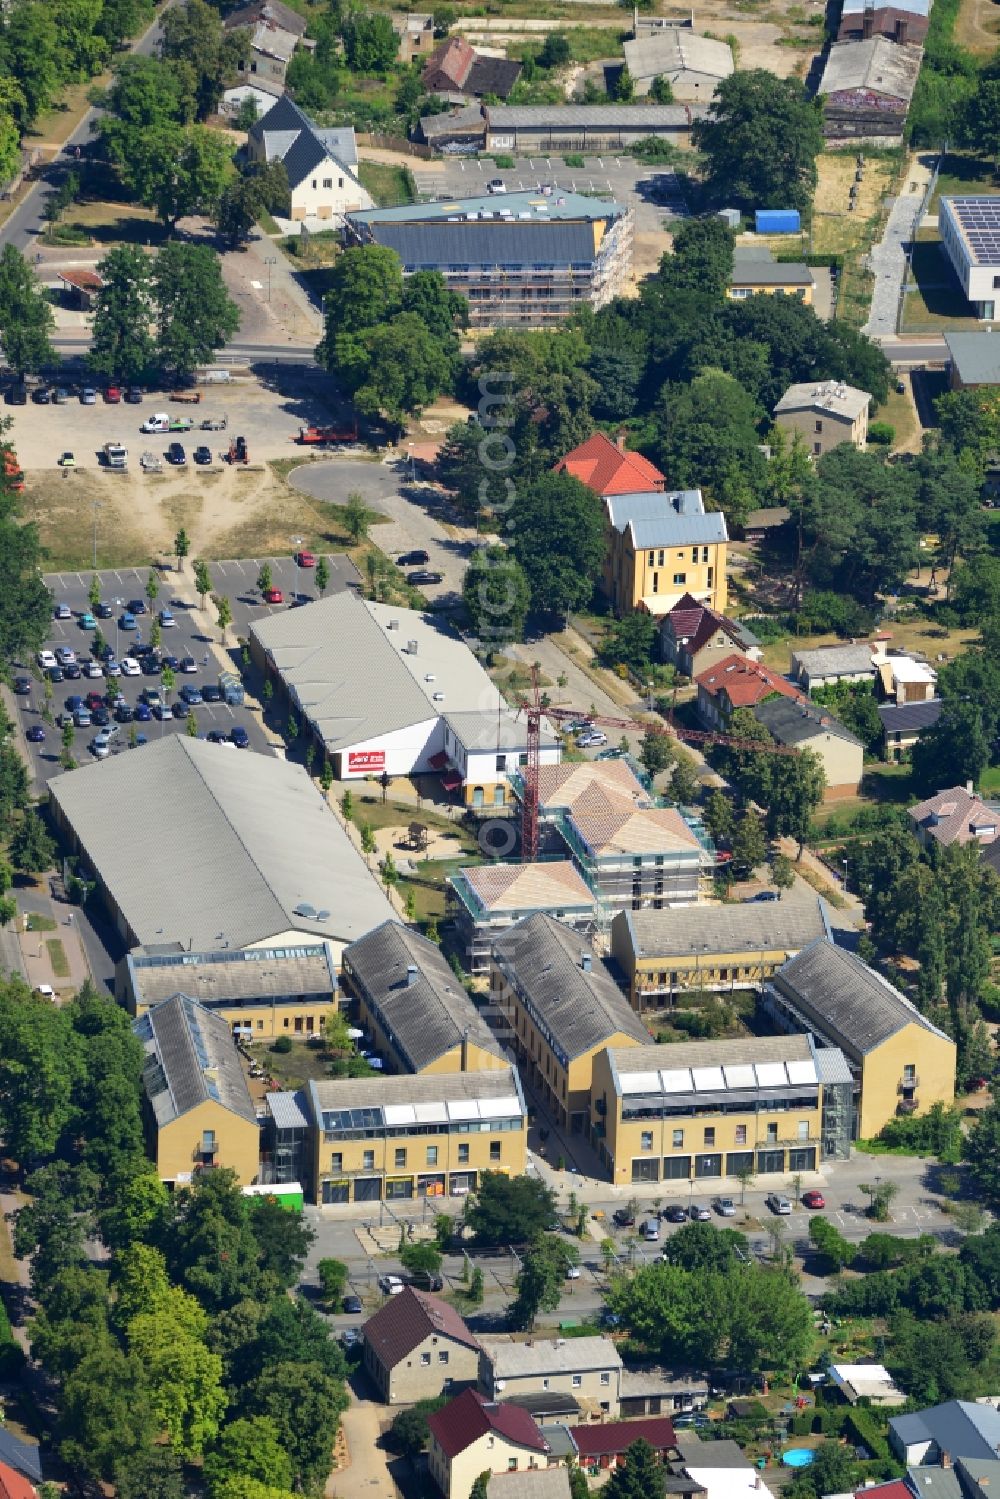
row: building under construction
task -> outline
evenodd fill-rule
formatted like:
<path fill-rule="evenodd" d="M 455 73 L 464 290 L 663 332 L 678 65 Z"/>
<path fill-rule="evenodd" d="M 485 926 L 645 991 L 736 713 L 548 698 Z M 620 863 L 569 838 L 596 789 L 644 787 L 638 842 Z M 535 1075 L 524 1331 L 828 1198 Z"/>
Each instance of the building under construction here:
<path fill-rule="evenodd" d="M 596 309 L 623 291 L 632 265 L 633 211 L 618 203 L 544 189 L 536 191 L 412 205 L 348 214 L 344 222 L 349 242 L 385 246 L 398 253 L 405 275 L 424 270 L 442 273 L 450 289 L 468 298 L 471 327 L 547 327 L 563 319 L 586 302 Z"/>

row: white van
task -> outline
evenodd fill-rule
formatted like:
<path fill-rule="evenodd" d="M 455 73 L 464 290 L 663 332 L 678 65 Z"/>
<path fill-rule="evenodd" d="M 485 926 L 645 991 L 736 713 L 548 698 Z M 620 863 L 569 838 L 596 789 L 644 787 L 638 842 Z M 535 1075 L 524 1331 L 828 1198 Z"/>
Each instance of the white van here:
<path fill-rule="evenodd" d="M 167 433 L 170 428 L 170 419 L 167 413 L 155 413 L 144 422 L 140 429 L 144 433 Z"/>
<path fill-rule="evenodd" d="M 660 1223 L 659 1219 L 654 1217 L 643 1221 L 641 1225 L 641 1231 L 643 1239 L 650 1242 L 658 1242 L 660 1237 Z"/>

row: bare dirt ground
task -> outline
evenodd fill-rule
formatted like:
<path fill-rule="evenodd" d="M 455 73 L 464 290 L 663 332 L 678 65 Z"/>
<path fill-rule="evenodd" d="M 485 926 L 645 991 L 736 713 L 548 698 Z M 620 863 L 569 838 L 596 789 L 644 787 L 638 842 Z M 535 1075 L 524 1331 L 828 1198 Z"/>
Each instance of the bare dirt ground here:
<path fill-rule="evenodd" d="M 991 55 L 1000 45 L 1000 12 L 992 0 L 962 0 L 955 28 L 955 40 L 957 44 L 979 55 Z"/>

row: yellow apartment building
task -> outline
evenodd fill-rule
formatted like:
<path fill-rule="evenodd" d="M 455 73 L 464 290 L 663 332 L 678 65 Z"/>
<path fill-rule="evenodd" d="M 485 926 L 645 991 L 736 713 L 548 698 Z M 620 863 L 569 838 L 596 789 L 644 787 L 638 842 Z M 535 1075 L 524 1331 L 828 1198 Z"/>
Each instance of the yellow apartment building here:
<path fill-rule="evenodd" d="M 845 1056 L 852 1072 L 854 1096 L 852 1138 L 873 1138 L 894 1116 L 925 1112 L 935 1103 L 951 1104 L 955 1094 L 956 1043 L 929 1022 L 895 987 L 853 954 L 824 937 L 805 948 L 776 973 L 765 988 L 765 1006 L 779 1025 L 815 1036 L 822 1047 L 837 1047 Z"/>
<path fill-rule="evenodd" d="M 338 985 L 337 960 L 332 943 L 302 941 L 287 945 L 231 950 L 156 953 L 138 949 L 126 955 L 115 968 L 115 998 L 134 1018 L 142 1015 L 154 1006 L 181 992 L 226 1021 L 233 1034 L 248 1041 L 270 1042 L 282 1034 L 303 1039 L 321 1034 L 325 1017 L 337 1007 Z"/>
<path fill-rule="evenodd" d="M 606 1049 L 595 1059 L 592 1090 L 592 1139 L 614 1184 L 721 1182 L 747 1171 L 762 1176 L 813 1171 L 824 1157 L 846 1158 L 849 1152 L 851 1075 L 841 1052 L 816 1048 L 808 1035 L 798 1035 L 643 1046 L 627 1050 Z"/>
<path fill-rule="evenodd" d="M 443 957 L 439 946 L 395 920 L 384 923 L 343 950 L 343 978 L 345 990 L 369 1039 L 394 1072 L 427 1074 L 489 1070 L 506 1071 L 508 1066 L 501 1047 L 465 989 Z"/>
<path fill-rule="evenodd" d="M 667 614 L 686 594 L 722 614 L 727 604 L 726 564 L 728 535 L 722 512 L 706 512 L 700 490 L 613 494 L 606 497 L 607 543 L 601 586 L 618 616 L 642 609 L 659 618 Z"/>
<path fill-rule="evenodd" d="M 160 1179 L 173 1187 L 188 1184 L 199 1171 L 216 1168 L 232 1168 L 244 1187 L 258 1180 L 260 1157 L 260 1124 L 227 1022 L 182 994 L 156 1005 L 132 1024 L 145 1055 L 143 1078 L 148 1144 Z"/>
<path fill-rule="evenodd" d="M 322 1205 L 380 1201 L 396 1202 L 429 1197 L 460 1197 L 475 1191 L 482 1172 L 491 1171 L 516 1176 L 526 1171 L 527 1111 L 516 1070 L 508 1065 L 502 1070 L 378 1078 L 310 1081 L 307 1100 L 311 1135 L 309 1196 Z"/>
<path fill-rule="evenodd" d="M 513 1037 L 514 1049 L 526 1078 L 553 1119 L 564 1128 L 585 1135 L 589 1126 L 591 1085 L 595 1054 L 608 1046 L 625 1047 L 647 1043 L 650 1034 L 638 1020 L 601 961 L 571 928 L 545 914 L 524 919 L 494 940 L 490 972 L 491 999 L 505 1016 Z"/>
<path fill-rule="evenodd" d="M 795 953 L 829 932 L 826 908 L 818 896 L 791 893 L 779 901 L 624 911 L 615 916 L 611 925 L 611 953 L 627 979 L 631 1006 L 638 1012 L 671 1008 L 688 994 L 700 991 L 724 992 L 742 989 L 758 989 Z"/>

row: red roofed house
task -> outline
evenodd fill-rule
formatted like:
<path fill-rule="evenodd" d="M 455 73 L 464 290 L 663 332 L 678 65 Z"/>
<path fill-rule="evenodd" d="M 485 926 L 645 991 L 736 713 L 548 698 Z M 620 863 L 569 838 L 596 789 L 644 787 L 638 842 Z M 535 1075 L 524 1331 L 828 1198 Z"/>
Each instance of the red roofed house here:
<path fill-rule="evenodd" d="M 660 630 L 661 652 L 664 659 L 674 665 L 683 674 L 693 679 L 734 652 L 756 662 L 761 658 L 761 646 L 749 628 L 723 615 L 686 593 L 662 620 Z"/>
<path fill-rule="evenodd" d="M 532 1416 L 520 1406 L 503 1402 L 491 1403 L 471 1388 L 429 1417 L 430 1436 L 428 1454 L 430 1472 L 446 1499 L 468 1499 L 474 1483 L 482 1472 L 503 1473 L 549 1467 L 550 1449 Z"/>
<path fill-rule="evenodd" d="M 455 36 L 446 41 L 429 56 L 421 75 L 421 80 L 425 88 L 431 93 L 458 93 L 473 97 L 479 97 L 488 94 L 506 99 L 514 86 L 522 68 L 518 61 L 478 52 L 463 37 Z"/>
<path fill-rule="evenodd" d="M 0 1499 L 37 1499 L 36 1491 L 26 1477 L 5 1463 L 0 1463 Z"/>
<path fill-rule="evenodd" d="M 642 1439 L 649 1443 L 660 1458 L 665 1460 L 675 1447 L 675 1435 L 671 1420 L 666 1417 L 655 1417 L 631 1421 L 596 1423 L 569 1428 L 578 1453 L 580 1465 L 585 1471 L 614 1468 L 622 1462 L 629 1447 L 636 1441 Z"/>
<path fill-rule="evenodd" d="M 454 1307 L 432 1295 L 409 1287 L 388 1299 L 363 1327 L 364 1365 L 387 1404 L 405 1404 L 450 1393 L 464 1385 L 476 1384 L 481 1347 Z"/>
<path fill-rule="evenodd" d="M 580 480 L 603 498 L 612 495 L 665 490 L 667 480 L 651 463 L 639 454 L 625 449 L 623 436 L 614 442 L 602 432 L 595 432 L 590 438 L 562 458 L 555 466 L 555 473 L 567 473 Z"/>
<path fill-rule="evenodd" d="M 809 699 L 785 680 L 760 663 L 734 653 L 699 675 L 696 679 L 698 688 L 697 709 L 700 717 L 710 728 L 725 729 L 734 709 L 747 707 L 754 708 L 771 696 L 778 694 L 805 705 Z"/>

